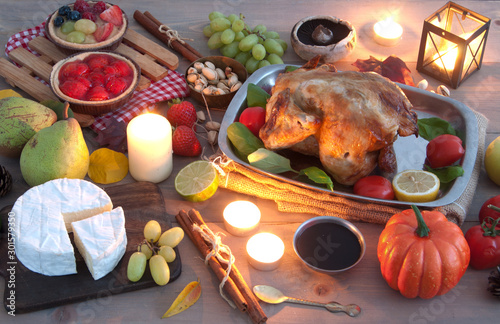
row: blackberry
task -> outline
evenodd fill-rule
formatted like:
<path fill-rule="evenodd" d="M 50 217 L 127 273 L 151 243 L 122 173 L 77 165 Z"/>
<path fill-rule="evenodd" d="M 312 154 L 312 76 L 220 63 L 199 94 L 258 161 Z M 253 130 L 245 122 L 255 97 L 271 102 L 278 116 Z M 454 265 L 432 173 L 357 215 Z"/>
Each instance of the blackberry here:
<path fill-rule="evenodd" d="M 61 26 L 64 22 L 65 21 L 63 17 L 62 16 L 59 16 L 55 17 L 54 21 L 54 25 L 57 27 Z"/>

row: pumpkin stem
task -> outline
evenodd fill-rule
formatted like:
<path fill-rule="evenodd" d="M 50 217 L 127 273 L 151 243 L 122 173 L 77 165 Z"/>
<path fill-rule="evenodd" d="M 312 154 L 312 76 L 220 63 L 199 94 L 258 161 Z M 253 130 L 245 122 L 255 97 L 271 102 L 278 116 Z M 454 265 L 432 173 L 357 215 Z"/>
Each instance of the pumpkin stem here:
<path fill-rule="evenodd" d="M 417 207 L 416 205 L 413 205 L 411 206 L 416 216 L 417 220 L 418 226 L 416 230 L 416 234 L 420 237 L 427 237 L 429 234 L 429 229 L 425 222 L 421 213 Z"/>

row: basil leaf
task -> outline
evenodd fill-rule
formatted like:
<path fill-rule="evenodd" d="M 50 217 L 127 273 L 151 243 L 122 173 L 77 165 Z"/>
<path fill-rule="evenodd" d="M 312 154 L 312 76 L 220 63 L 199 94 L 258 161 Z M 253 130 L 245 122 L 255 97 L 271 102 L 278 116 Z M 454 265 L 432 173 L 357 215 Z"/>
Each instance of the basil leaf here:
<path fill-rule="evenodd" d="M 447 134 L 456 135 L 456 131 L 450 123 L 440 118 L 436 117 L 426 118 L 418 119 L 417 123 L 419 130 L 419 135 L 425 139 L 429 141 L 440 135 Z"/>
<path fill-rule="evenodd" d="M 306 176 L 312 181 L 319 184 L 325 184 L 328 188 L 329 190 L 333 191 L 334 185 L 333 187 L 333 182 L 329 176 L 322 170 L 317 167 L 312 166 L 314 167 L 309 167 L 305 169 L 300 170 L 300 175 L 304 175 Z"/>
<path fill-rule="evenodd" d="M 458 166 L 451 166 L 440 168 L 434 169 L 430 167 L 427 165 L 425 165 L 425 169 L 430 172 L 434 173 L 439 179 L 442 184 L 446 184 L 449 183 L 464 174 L 464 171 L 462 167 L 457 165 Z"/>
<path fill-rule="evenodd" d="M 264 89 L 254 84 L 250 83 L 248 84 L 247 93 L 247 107 L 254 107 L 256 106 L 265 108 L 267 103 L 267 101 L 270 97 L 270 96 Z"/>
<path fill-rule="evenodd" d="M 293 170 L 290 164 L 290 160 L 272 151 L 268 150 L 264 148 L 259 148 L 254 152 L 248 155 L 248 160 L 251 165 L 260 169 L 267 172 L 276 173 L 281 173 L 285 172 L 290 171 L 297 173 L 297 171 Z"/>

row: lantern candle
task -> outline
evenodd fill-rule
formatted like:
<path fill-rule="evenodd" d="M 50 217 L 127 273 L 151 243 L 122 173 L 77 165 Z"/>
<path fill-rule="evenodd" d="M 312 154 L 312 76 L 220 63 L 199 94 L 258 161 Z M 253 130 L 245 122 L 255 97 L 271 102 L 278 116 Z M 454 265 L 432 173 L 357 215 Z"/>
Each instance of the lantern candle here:
<path fill-rule="evenodd" d="M 268 271 L 276 269 L 279 265 L 283 256 L 285 247 L 283 241 L 276 235 L 269 233 L 260 233 L 251 237 L 248 241 L 246 246 L 249 263 L 255 268 L 259 270 Z"/>
<path fill-rule="evenodd" d="M 394 46 L 399 43 L 403 33 L 403 29 L 401 25 L 394 21 L 393 21 L 392 17 L 389 17 L 384 20 L 378 22 L 374 24 L 373 30 L 374 28 L 375 41 L 379 44 L 385 46 Z"/>
<path fill-rule="evenodd" d="M 245 236 L 249 234 L 255 230 L 259 224 L 261 216 L 261 212 L 257 206 L 251 202 L 247 201 L 234 201 L 227 205 L 223 212 L 224 222 L 226 230 L 233 235 L 238 236 Z"/>
<path fill-rule="evenodd" d="M 130 121 L 127 127 L 127 137 L 128 149 L 129 169 L 131 176 L 138 181 L 149 181 L 154 183 L 158 183 L 166 179 L 171 174 L 173 166 L 172 155 L 172 134 L 171 125 L 165 117 L 153 113 L 149 114 L 144 114 L 136 117 Z"/>

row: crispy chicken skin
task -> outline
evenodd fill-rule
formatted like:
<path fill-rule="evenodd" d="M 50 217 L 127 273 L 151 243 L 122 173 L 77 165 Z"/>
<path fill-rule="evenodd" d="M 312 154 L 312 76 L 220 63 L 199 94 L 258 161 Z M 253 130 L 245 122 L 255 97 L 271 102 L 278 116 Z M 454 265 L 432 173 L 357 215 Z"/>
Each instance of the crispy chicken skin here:
<path fill-rule="evenodd" d="M 375 73 L 351 72 L 337 72 L 333 66 L 327 64 L 316 67 L 317 61 L 313 61 L 292 72 L 279 74 L 266 107 L 266 122 L 259 134 L 267 149 L 275 150 L 288 148 L 309 155 L 318 156 L 325 170 L 339 183 L 346 185 L 352 185 L 359 179 L 370 174 L 381 161 L 382 171 L 395 170 L 395 160 L 392 144 L 398 136 L 418 135 L 417 118 L 411 104 L 399 87 L 387 79 Z"/>

